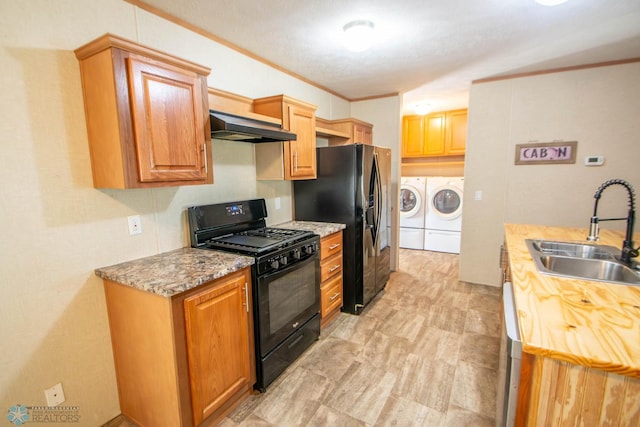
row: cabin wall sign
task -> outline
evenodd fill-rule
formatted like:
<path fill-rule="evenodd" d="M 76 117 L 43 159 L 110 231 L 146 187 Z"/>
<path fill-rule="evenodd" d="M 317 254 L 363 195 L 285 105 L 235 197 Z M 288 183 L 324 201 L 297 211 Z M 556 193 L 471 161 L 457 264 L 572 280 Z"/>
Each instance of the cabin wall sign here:
<path fill-rule="evenodd" d="M 577 148 L 577 141 L 570 141 L 568 142 L 534 143 L 522 144 L 517 144 L 515 152 L 515 165 L 554 164 L 575 164 Z"/>

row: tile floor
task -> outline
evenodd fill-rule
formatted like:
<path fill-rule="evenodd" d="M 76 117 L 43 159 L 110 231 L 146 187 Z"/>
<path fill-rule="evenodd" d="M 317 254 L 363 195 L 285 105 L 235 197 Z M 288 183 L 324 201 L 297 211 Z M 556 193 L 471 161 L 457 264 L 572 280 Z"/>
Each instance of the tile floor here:
<path fill-rule="evenodd" d="M 401 249 L 400 269 L 393 273 L 385 290 L 358 316 L 341 313 L 337 319 L 322 332 L 321 338 L 276 380 L 264 394 L 251 396 L 223 421 L 223 427 L 251 426 L 493 426 L 499 349 L 500 295 L 498 288 L 458 282 L 458 255 Z"/>

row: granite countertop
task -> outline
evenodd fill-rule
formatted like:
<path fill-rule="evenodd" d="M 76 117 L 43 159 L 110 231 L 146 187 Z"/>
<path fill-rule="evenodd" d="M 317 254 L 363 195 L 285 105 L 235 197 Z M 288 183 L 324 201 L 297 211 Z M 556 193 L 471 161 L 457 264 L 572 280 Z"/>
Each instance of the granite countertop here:
<path fill-rule="evenodd" d="M 235 254 L 211 250 L 198 249 L 187 247 L 156 255 L 96 269 L 95 274 L 99 277 L 165 297 L 170 297 L 254 264 L 254 258 Z"/>
<path fill-rule="evenodd" d="M 346 228 L 346 224 L 334 223 L 319 222 L 303 221 L 289 221 L 289 222 L 278 224 L 273 227 L 292 229 L 311 231 L 318 235 L 322 238 Z"/>
<path fill-rule="evenodd" d="M 584 229 L 515 224 L 505 224 L 505 237 L 508 248 L 515 302 L 524 352 L 632 377 L 640 378 L 640 287 L 628 286 L 614 283 L 566 278 L 539 273 L 525 243 L 525 239 L 544 239 L 564 241 L 586 241 L 588 230 Z M 624 235 L 622 231 L 600 230 L 600 244 L 621 247 Z"/>

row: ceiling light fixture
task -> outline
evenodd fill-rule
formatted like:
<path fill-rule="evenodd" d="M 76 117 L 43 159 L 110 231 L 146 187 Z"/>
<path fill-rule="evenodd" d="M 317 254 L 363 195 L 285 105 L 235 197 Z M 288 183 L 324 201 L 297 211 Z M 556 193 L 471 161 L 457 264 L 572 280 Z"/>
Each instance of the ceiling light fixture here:
<path fill-rule="evenodd" d="M 546 6 L 555 6 L 564 3 L 569 0 L 535 0 L 538 4 Z"/>
<path fill-rule="evenodd" d="M 374 26 L 373 22 L 366 20 L 355 20 L 357 21 L 352 21 L 344 25 L 343 29 L 345 37 L 344 42 L 347 49 L 354 52 L 361 52 L 367 50 L 371 45 L 373 41 L 373 34 Z"/>

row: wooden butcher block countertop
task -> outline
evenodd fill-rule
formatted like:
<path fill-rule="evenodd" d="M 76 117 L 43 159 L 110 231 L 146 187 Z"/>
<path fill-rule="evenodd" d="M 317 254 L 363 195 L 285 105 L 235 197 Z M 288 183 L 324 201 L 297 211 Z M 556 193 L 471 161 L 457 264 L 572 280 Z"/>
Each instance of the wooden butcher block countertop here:
<path fill-rule="evenodd" d="M 583 229 L 516 224 L 505 224 L 505 237 L 508 250 L 515 301 L 524 352 L 632 377 L 640 378 L 640 287 L 629 286 L 613 283 L 565 278 L 543 274 L 538 272 L 524 239 L 543 239 L 563 241 L 580 241 L 586 243 L 587 229 Z M 601 230 L 599 244 L 621 247 L 624 233 L 620 231 Z M 640 239 L 637 232 L 634 237 L 637 246 Z"/>

